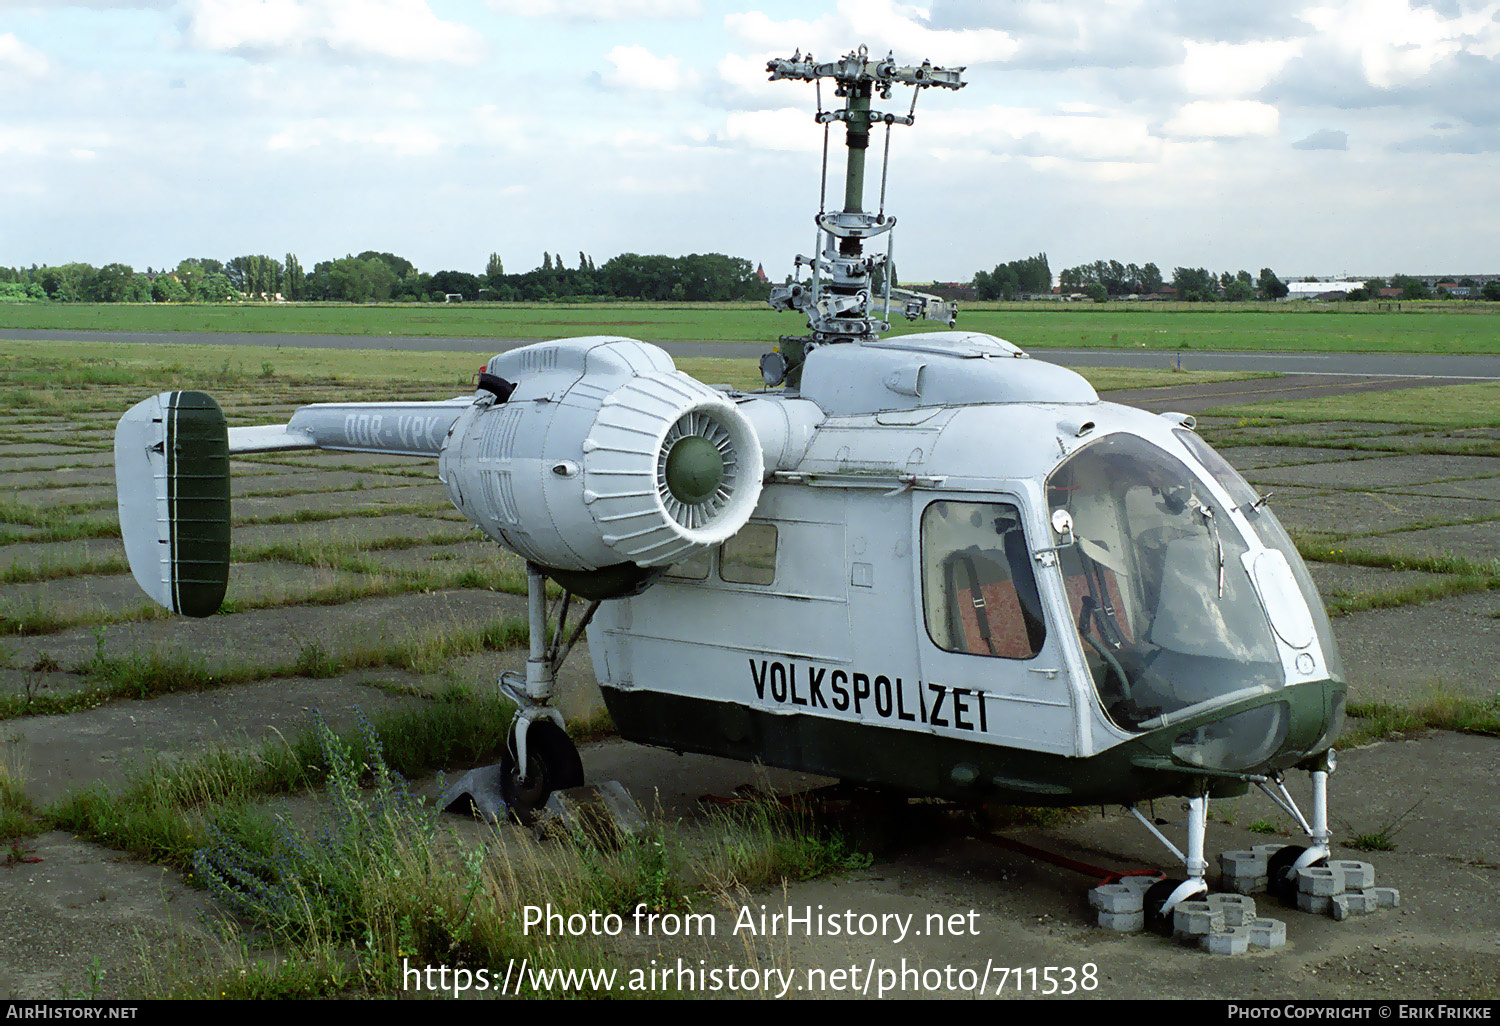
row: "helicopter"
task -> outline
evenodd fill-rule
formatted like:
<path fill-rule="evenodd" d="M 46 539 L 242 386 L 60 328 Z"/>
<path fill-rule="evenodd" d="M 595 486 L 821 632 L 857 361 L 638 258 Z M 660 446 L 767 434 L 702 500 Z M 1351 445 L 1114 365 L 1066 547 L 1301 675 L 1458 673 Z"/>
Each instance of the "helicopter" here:
<path fill-rule="evenodd" d="M 584 783 L 581 760 L 552 701 L 558 667 L 584 634 L 604 701 L 620 737 L 643 744 L 751 761 L 965 803 L 1125 807 L 1183 863 L 1184 878 L 1162 881 L 1146 898 L 1155 916 L 1208 891 L 1205 833 L 1210 801 L 1260 789 L 1304 827 L 1309 844 L 1284 848 L 1271 859 L 1272 885 L 1330 857 L 1328 781 L 1345 712 L 1346 676 L 1324 606 L 1290 537 L 1261 496 L 1196 431 L 1193 417 L 1105 403 L 1084 378 L 991 335 L 957 330 L 953 304 L 892 285 L 892 227 L 884 202 L 892 127 L 911 125 L 923 90 L 962 88 L 962 68 L 899 64 L 860 49 L 828 63 L 800 54 L 767 63 L 769 78 L 815 83 L 824 151 L 815 251 L 768 298 L 772 308 L 803 313 L 808 327 L 762 358 L 763 391 L 714 388 L 679 371 L 660 347 L 619 336 L 594 336 L 535 343 L 488 359 L 471 394 L 440 402 L 315 404 L 298 409 L 286 424 L 229 428 L 216 402 L 203 392 L 166 392 L 139 403 L 120 420 L 115 443 L 120 522 L 131 570 L 154 601 L 187 616 L 211 616 L 223 601 L 229 566 L 229 456 L 313 448 L 434 458 L 451 501 L 487 536 L 527 560 L 529 641 L 526 671 L 502 673 L 497 686 L 518 708 L 496 782 L 510 812 L 528 822 L 552 792 Z M 1137 807 L 1168 795 L 1187 799 L 1186 852 L 1178 850 Z M 828 209 L 829 131 L 844 124 L 844 203 Z M 864 209 L 866 158 L 877 126 L 885 149 L 877 209 Z M 1312 817 L 1304 816 L 1283 783 L 1293 768 L 1311 774 Z M 887 338 L 893 310 L 940 323 L 943 329 Z M 898 86 L 912 90 L 908 108 L 881 109 Z M 824 108 L 824 81 L 842 105 Z M 866 252 L 885 235 L 886 253 Z"/>

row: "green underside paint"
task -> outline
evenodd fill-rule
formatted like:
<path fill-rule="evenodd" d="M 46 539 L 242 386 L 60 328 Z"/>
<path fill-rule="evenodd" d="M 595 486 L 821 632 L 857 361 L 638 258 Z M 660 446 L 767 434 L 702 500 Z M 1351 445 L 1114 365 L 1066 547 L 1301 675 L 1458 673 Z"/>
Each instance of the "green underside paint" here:
<path fill-rule="evenodd" d="M 202 392 L 172 392 L 166 411 L 165 451 L 167 462 L 167 490 L 171 537 L 172 604 L 174 611 L 193 617 L 210 616 L 219 609 L 227 588 L 229 564 L 231 515 L 227 423 L 215 400 Z"/>
<path fill-rule="evenodd" d="M 810 715 L 772 715 L 739 704 L 603 686 L 602 691 L 611 716 L 622 736 L 638 743 L 750 761 L 862 783 L 885 785 L 916 795 L 941 797 L 963 802 L 1050 806 L 1128 804 L 1157 797 L 1204 794 L 1228 798 L 1245 792 L 1249 784 L 1239 775 L 1208 773 L 1173 762 L 1172 741 L 1195 727 L 1274 702 L 1288 702 L 1291 724 L 1284 742 L 1270 758 L 1247 771 L 1263 773 L 1292 768 L 1330 745 L 1336 699 L 1341 701 L 1346 685 L 1333 681 L 1307 682 L 1234 704 L 1138 737 L 1091 758 L 1074 758 L 931 734 Z"/>
<path fill-rule="evenodd" d="M 576 571 L 545 567 L 537 568 L 563 588 L 575 595 L 591 601 L 629 597 L 641 593 L 661 576 L 665 568 L 646 568 L 627 562 L 589 571 Z"/>

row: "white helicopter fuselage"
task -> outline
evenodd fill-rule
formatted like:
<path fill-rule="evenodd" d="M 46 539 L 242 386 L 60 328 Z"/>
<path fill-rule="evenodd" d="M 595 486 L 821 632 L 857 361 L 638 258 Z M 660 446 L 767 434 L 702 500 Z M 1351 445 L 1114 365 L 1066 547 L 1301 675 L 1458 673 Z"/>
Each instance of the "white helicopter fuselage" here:
<path fill-rule="evenodd" d="M 635 740 L 943 793 L 975 796 L 998 792 L 1066 803 L 1083 797 L 1066 769 L 1035 775 L 1025 754 L 1086 760 L 1138 740 L 1143 733 L 1294 686 L 1341 676 L 1331 636 L 1286 566 L 1286 553 L 1263 540 L 1182 438 L 1185 421 L 1101 401 L 1084 379 L 983 334 L 942 332 L 813 351 L 798 393 L 737 396 L 736 404 L 763 437 L 765 484 L 748 524 L 735 535 L 672 566 L 646 591 L 602 604 L 588 629 L 596 676 L 621 733 Z M 1078 625 L 1084 586 L 1073 550 L 1118 553 L 1107 573 L 1116 604 L 1159 603 L 1165 589 L 1147 595 L 1122 530 L 1098 528 L 1080 546 L 1053 531 L 1047 479 L 1074 453 L 1105 437 L 1136 439 L 1194 475 L 1192 485 L 1220 508 L 1219 566 L 1207 565 L 1257 601 L 1260 673 L 1252 688 L 1209 685 L 1153 714 L 1113 715 Z M 1205 658 L 1202 640 L 1182 639 L 1163 623 L 1137 645 Z M 1221 769 L 1241 772 L 1271 757 L 1279 743 L 1246 741 Z M 880 749 L 921 741 L 916 765 L 893 766 Z M 1248 728 L 1287 736 L 1289 723 L 1262 715 Z M 1238 536 L 1235 565 L 1225 565 L 1221 532 Z M 972 577 L 978 564 L 993 572 L 984 586 Z M 1206 627 L 1209 634 L 1231 630 L 1221 619 Z M 1338 714 L 1319 699 L 1317 719 Z M 977 751 L 984 746 L 1006 753 L 992 760 Z M 1277 620 L 1307 627 L 1276 632 Z M 1263 552 L 1278 566 L 1256 568 Z M 1118 610 L 1120 622 L 1144 618 Z"/>

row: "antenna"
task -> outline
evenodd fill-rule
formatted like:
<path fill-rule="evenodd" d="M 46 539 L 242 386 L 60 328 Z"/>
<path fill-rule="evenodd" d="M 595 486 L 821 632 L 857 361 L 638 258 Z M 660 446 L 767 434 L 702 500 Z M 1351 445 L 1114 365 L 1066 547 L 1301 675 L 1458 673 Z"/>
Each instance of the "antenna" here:
<path fill-rule="evenodd" d="M 766 65 L 771 80 L 791 79 L 814 82 L 818 87 L 817 122 L 825 127 L 815 250 L 813 256 L 796 255 L 795 268 L 809 267 L 810 279 L 774 286 L 767 302 L 776 310 L 799 310 L 807 316 L 809 336 L 780 336 L 780 351 L 762 359 L 762 371 L 768 387 L 785 382 L 793 389 L 799 385 L 801 366 L 809 349 L 820 345 L 873 340 L 891 327 L 887 320 L 893 295 L 899 300 L 908 319 L 923 317 L 954 322 L 955 306 L 932 296 L 891 288 L 893 218 L 885 213 L 886 182 L 889 166 L 890 131 L 894 125 L 912 125 L 918 95 L 923 88 L 962 89 L 961 68 L 938 68 L 926 60 L 919 66 L 898 66 L 889 54 L 882 60 L 872 60 L 864 46 L 835 62 L 819 63 L 798 51 L 791 59 L 773 59 Z M 846 157 L 843 210 L 826 211 L 829 154 L 828 131 L 834 121 L 845 123 Z M 864 209 L 866 158 L 873 126 L 885 125 L 879 206 L 873 214 Z M 896 84 L 913 86 L 911 102 L 905 114 L 879 110 L 871 105 L 876 96 L 888 101 Z M 845 99 L 845 107 L 823 110 L 821 79 L 833 79 L 835 97 Z M 883 280 L 883 317 L 877 320 L 871 307 L 872 283 L 877 270 Z M 865 256 L 864 242 L 887 234 L 887 253 Z"/>

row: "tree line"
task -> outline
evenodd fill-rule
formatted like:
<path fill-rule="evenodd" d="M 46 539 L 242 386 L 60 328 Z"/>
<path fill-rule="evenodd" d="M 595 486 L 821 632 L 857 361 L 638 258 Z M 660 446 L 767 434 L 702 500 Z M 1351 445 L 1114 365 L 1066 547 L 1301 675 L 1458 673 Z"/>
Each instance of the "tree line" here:
<path fill-rule="evenodd" d="M 1255 279 L 1246 270 L 1215 275 L 1203 268 L 1175 268 L 1169 283 L 1156 264 L 1123 264 L 1116 260 L 1098 260 L 1062 270 L 1058 275 L 1059 291 L 1065 295 L 1081 294 L 1101 302 L 1111 298 L 1165 294 L 1169 285 L 1177 298 L 1187 301 L 1238 301 L 1257 298 L 1278 299 L 1287 296 L 1289 289 L 1270 268 L 1263 268 Z M 1053 293 L 1052 277 L 1045 252 L 1031 257 L 998 265 L 991 271 L 976 271 L 973 280 L 977 298 L 1006 300 Z"/>
<path fill-rule="evenodd" d="M 608 299 L 680 301 L 723 301 L 763 299 L 767 287 L 749 260 L 720 254 L 660 255 L 621 254 L 600 265 L 580 251 L 575 266 L 568 267 L 561 254 L 545 253 L 541 265 L 524 273 L 506 274 L 499 254 L 491 254 L 482 275 L 452 269 L 427 274 L 396 254 L 369 251 L 315 264 L 309 272 L 290 252 L 282 260 L 268 255 L 244 255 L 225 261 L 209 258 L 187 258 L 174 268 L 137 270 L 117 262 L 97 268 L 85 263 L 0 269 L 0 301 L 107 302 L 217 302 L 237 299 L 352 302 L 441 302 L 456 297 L 462 300 L 529 301 Z"/>

